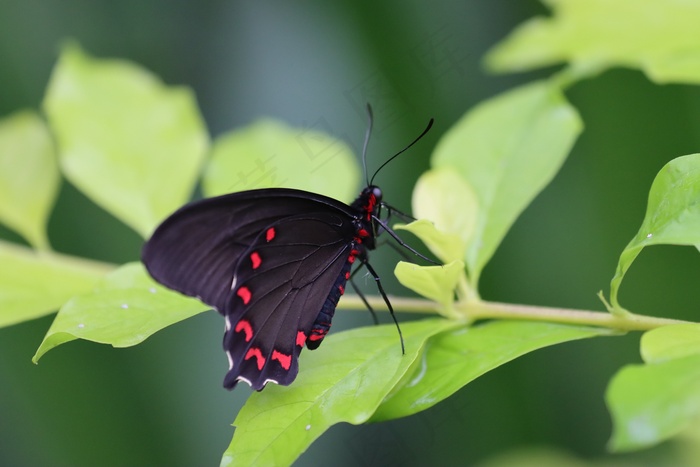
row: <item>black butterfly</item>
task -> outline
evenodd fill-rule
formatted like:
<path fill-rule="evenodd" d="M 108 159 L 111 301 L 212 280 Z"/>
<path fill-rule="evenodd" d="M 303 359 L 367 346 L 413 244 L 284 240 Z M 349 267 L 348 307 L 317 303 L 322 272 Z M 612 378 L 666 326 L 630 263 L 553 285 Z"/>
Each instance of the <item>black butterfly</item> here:
<path fill-rule="evenodd" d="M 375 237 L 379 231 L 386 231 L 403 246 L 418 254 L 399 239 L 381 218 L 382 206 L 392 212 L 398 212 L 382 202 L 382 191 L 372 184 L 373 176 L 357 199 L 350 205 L 319 194 L 294 189 L 274 188 L 245 191 L 197 201 L 182 207 L 163 222 L 144 246 L 142 259 L 150 274 L 159 282 L 184 294 L 197 297 L 223 314 L 226 328 L 223 344 L 230 366 L 223 385 L 231 390 L 240 380 L 261 391 L 268 382 L 289 386 L 298 373 L 298 357 L 302 348 L 317 349 L 329 330 L 336 306 L 351 275 L 353 263 L 363 264 L 374 278 L 395 322 L 393 311 L 376 273 L 367 261 L 367 251 L 375 248 Z M 431 127 L 432 119 L 425 131 L 407 147 L 385 162 L 380 168 L 418 141 Z M 363 162 L 370 133 L 368 129 L 363 152 Z"/>

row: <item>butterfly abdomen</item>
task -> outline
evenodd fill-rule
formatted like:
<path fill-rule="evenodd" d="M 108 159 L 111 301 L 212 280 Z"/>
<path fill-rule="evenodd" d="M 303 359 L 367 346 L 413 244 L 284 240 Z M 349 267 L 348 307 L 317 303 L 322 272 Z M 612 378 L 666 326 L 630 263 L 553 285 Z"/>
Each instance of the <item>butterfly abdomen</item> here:
<path fill-rule="evenodd" d="M 319 313 L 306 340 L 306 347 L 311 350 L 318 348 L 330 329 L 335 310 L 340 298 L 344 293 L 346 284 L 351 274 L 351 269 L 355 256 L 353 253 L 358 250 L 353 249 L 351 254 L 343 269 L 334 284 Z"/>
<path fill-rule="evenodd" d="M 374 247 L 374 238 L 371 232 L 372 227 L 371 218 L 376 202 L 376 197 L 372 194 L 367 195 L 363 192 L 356 204 L 362 203 L 362 217 L 358 217 L 354 220 L 355 232 L 349 255 L 343 268 L 338 276 L 315 321 L 306 341 L 306 347 L 312 350 L 318 348 L 330 329 L 335 310 L 341 297 L 344 293 L 346 285 L 351 276 L 351 270 L 356 259 L 366 260 L 366 250 Z"/>

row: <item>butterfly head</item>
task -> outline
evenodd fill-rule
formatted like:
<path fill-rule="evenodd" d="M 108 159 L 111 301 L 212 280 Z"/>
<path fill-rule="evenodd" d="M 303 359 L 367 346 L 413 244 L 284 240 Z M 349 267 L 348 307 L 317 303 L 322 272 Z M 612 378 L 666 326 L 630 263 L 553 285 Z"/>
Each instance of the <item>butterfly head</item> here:
<path fill-rule="evenodd" d="M 371 204 L 376 205 L 381 204 L 382 199 L 383 195 L 382 191 L 379 187 L 374 185 L 370 185 L 364 190 L 367 191 L 370 198 L 374 202 Z"/>
<path fill-rule="evenodd" d="M 369 221 L 374 213 L 375 214 L 381 204 L 383 195 L 381 189 L 374 185 L 370 185 L 363 189 L 363 190 L 358 198 L 353 202 L 352 207 L 355 210 L 362 213 L 365 220 Z"/>

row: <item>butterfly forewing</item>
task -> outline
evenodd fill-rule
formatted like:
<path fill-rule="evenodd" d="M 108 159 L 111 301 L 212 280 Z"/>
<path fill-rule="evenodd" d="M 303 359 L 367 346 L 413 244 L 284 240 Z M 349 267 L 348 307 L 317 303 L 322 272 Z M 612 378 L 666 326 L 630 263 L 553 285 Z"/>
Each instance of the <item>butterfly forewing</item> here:
<path fill-rule="evenodd" d="M 351 216 L 346 205 L 330 198 L 298 190 L 286 189 L 261 189 L 242 192 L 206 199 L 189 204 L 174 213 L 159 226 L 142 250 L 142 259 L 149 272 L 156 280 L 170 288 L 198 298 L 223 313 L 231 286 L 235 266 L 242 255 L 265 228 L 286 217 L 312 212 L 325 211 L 342 216 Z"/>

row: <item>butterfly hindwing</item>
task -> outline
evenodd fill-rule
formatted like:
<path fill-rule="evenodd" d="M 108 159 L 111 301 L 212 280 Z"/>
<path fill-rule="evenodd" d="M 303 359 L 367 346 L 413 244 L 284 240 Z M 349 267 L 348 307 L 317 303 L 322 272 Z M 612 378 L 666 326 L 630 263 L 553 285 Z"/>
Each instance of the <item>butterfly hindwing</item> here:
<path fill-rule="evenodd" d="M 263 229 L 253 243 L 241 256 L 235 268 L 235 277 L 225 310 L 227 330 L 224 339 L 224 347 L 229 358 L 230 368 L 223 385 L 230 389 L 240 380 L 246 381 L 255 389 L 260 390 L 270 381 L 285 385 L 294 380 L 298 371 L 298 355 L 311 334 L 318 316 L 348 265 L 354 246 L 355 229 L 349 216 L 323 210 L 287 217 Z M 325 332 L 314 344 L 313 348 L 317 347 Z"/>

